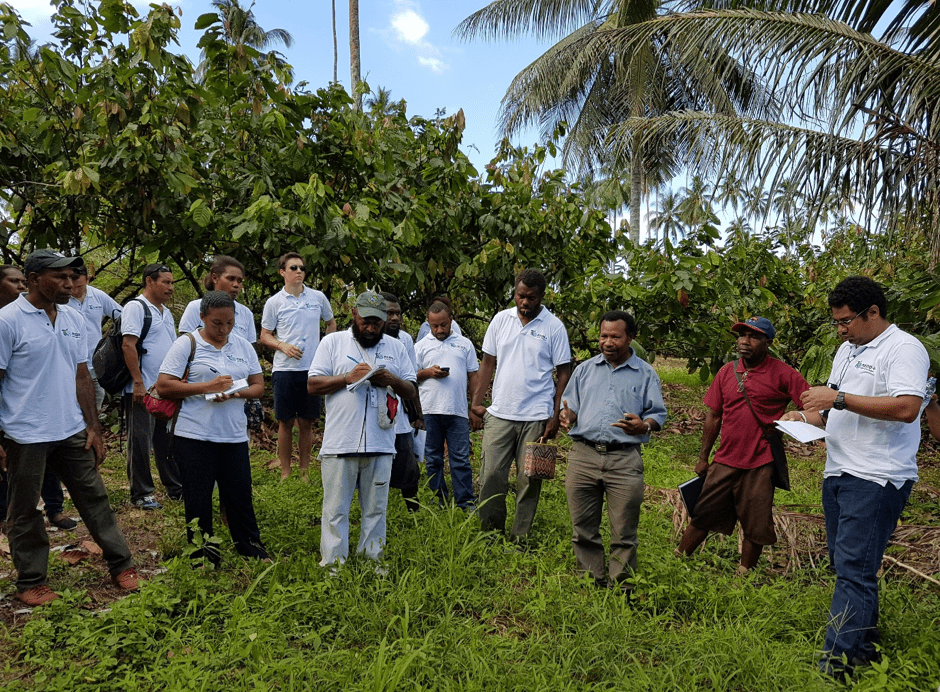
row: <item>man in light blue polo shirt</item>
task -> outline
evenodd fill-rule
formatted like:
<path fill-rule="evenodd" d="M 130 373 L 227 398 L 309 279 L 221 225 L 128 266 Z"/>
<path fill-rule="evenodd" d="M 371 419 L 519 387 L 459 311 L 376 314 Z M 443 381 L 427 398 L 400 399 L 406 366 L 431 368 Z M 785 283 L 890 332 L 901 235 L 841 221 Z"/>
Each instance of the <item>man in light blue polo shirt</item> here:
<path fill-rule="evenodd" d="M 182 501 L 182 481 L 172 453 L 166 422 L 157 420 L 145 409 L 144 398 L 147 390 L 156 382 L 163 359 L 176 339 L 175 320 L 167 304 L 173 293 L 173 271 L 165 265 L 154 263 L 146 266 L 142 272 L 144 287 L 140 295 L 126 304 L 123 311 L 121 328 L 124 359 L 131 376 L 123 396 L 128 434 L 127 468 L 132 502 L 136 507 L 146 510 L 157 510 L 162 507 L 154 497 L 154 485 L 150 465 L 150 456 L 152 448 L 157 469 L 167 494 L 173 500 Z M 149 330 L 143 335 L 145 309 L 152 318 Z"/>
<path fill-rule="evenodd" d="M 524 538 L 532 527 L 542 481 L 526 477 L 524 473 L 525 442 L 554 439 L 558 431 L 560 400 L 571 373 L 571 357 L 567 332 L 561 321 L 542 306 L 547 281 L 541 272 L 529 269 L 522 272 L 515 278 L 514 293 L 515 306 L 497 314 L 488 327 L 483 342 L 483 360 L 470 411 L 471 429 L 483 429 L 481 483 L 479 515 L 484 530 L 504 531 L 507 514 L 505 499 L 508 489 L 508 476 L 513 460 L 517 465 L 516 513 L 511 534 L 516 538 Z M 483 406 L 484 397 L 495 373 L 491 404 L 488 408 Z M 557 388 L 552 378 L 556 372 Z"/>
<path fill-rule="evenodd" d="M 104 400 L 105 390 L 98 384 L 92 363 L 93 354 L 102 337 L 102 323 L 105 318 L 115 319 L 122 314 L 122 307 L 106 293 L 88 284 L 88 268 L 84 264 L 76 270 L 76 275 L 73 280 L 72 295 L 69 301 L 69 306 L 78 311 L 86 321 L 87 327 L 88 364 L 89 370 L 95 385 L 97 407 L 100 411 Z"/>
<path fill-rule="evenodd" d="M 295 252 L 287 252 L 279 258 L 279 272 L 284 280 L 284 288 L 266 301 L 262 316 L 259 343 L 276 351 L 272 371 L 275 417 L 278 421 L 277 455 L 280 463 L 282 480 L 290 476 L 293 430 L 295 422 L 298 430 L 298 448 L 300 475 L 302 480 L 306 480 L 311 456 L 313 422 L 320 416 L 320 399 L 307 393 L 307 373 L 320 341 L 320 324 L 325 323 L 326 335 L 336 331 L 336 324 L 330 303 L 324 293 L 305 286 L 306 267 L 301 256 Z"/>
<path fill-rule="evenodd" d="M 309 370 L 308 390 L 311 395 L 324 395 L 326 412 L 321 460 L 321 471 L 324 492 L 321 537 L 321 565 L 344 563 L 349 553 L 349 513 L 354 491 L 358 488 L 362 519 L 358 551 L 375 560 L 381 559 L 386 536 L 386 513 L 393 455 L 395 451 L 395 420 L 400 414 L 398 396 L 408 400 L 417 396 L 416 375 L 409 356 L 401 342 L 383 333 L 386 316 L 386 301 L 376 292 L 368 291 L 358 296 L 352 313 L 353 323 L 349 330 L 326 335 L 317 350 Z"/>
<path fill-rule="evenodd" d="M 598 587 L 619 586 L 625 594 L 633 588 L 625 582 L 636 572 L 639 516 L 644 494 L 643 463 L 639 445 L 649 441 L 651 433 L 660 429 L 667 417 L 659 377 L 653 368 L 637 356 L 629 346 L 637 330 L 633 316 L 623 311 L 609 311 L 602 316 L 599 327 L 599 353 L 576 368 L 564 392 L 560 419 L 574 443 L 568 455 L 565 486 L 573 528 L 573 547 L 580 572 L 590 573 Z M 600 530 L 605 494 L 607 499 L 611 528 L 611 548 L 609 564 L 605 568 L 605 552 Z"/>
<path fill-rule="evenodd" d="M 47 464 L 66 485 L 74 503 L 96 543 L 101 547 L 114 583 L 124 590 L 137 590 L 138 580 L 129 551 L 110 507 L 106 488 L 97 469 L 105 454 L 91 380 L 88 372 L 84 322 L 80 315 L 66 305 L 70 297 L 73 269 L 83 263 L 80 257 L 66 257 L 49 249 L 32 253 L 23 265 L 29 291 L 0 311 L 0 426 L 6 438 L 6 450 L 0 449 L 0 463 L 9 472 L 9 542 L 16 572 L 17 599 L 29 606 L 38 606 L 59 598 L 46 584 L 49 544 L 41 513 L 37 508 L 45 469 Z"/>
<path fill-rule="evenodd" d="M 474 508 L 473 480 L 470 459 L 471 446 L 468 413 L 468 384 L 471 392 L 476 390 L 479 365 L 474 346 L 469 339 L 453 332 L 450 307 L 442 302 L 436 302 L 430 306 L 428 314 L 429 334 L 415 345 L 419 370 L 417 374 L 427 433 L 425 452 L 426 465 L 431 489 L 437 493 L 441 502 L 447 502 L 448 492 L 444 474 L 444 446 L 446 442 L 455 502 L 462 509 Z"/>

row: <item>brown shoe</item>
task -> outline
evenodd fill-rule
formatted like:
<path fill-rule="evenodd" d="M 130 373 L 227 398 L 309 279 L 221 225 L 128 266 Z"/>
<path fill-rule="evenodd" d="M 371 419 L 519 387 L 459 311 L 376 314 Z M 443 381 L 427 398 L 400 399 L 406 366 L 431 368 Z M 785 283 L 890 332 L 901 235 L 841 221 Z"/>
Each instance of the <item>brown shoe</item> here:
<path fill-rule="evenodd" d="M 59 598 L 58 594 L 54 593 L 47 585 L 40 585 L 16 594 L 17 599 L 27 606 L 32 607 L 43 605 Z"/>
<path fill-rule="evenodd" d="M 137 591 L 144 580 L 139 576 L 134 568 L 127 568 L 118 574 L 111 577 L 112 583 L 121 589 L 127 591 Z"/>

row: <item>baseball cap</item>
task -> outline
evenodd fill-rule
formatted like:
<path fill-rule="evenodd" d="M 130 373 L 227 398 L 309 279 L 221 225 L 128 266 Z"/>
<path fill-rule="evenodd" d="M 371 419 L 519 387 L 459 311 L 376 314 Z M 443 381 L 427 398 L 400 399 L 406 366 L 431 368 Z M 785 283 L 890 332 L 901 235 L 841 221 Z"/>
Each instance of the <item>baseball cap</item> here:
<path fill-rule="evenodd" d="M 67 256 L 59 252 L 48 249 L 35 251 L 27 257 L 24 263 L 24 273 L 27 277 L 32 273 L 40 272 L 46 269 L 55 268 L 76 268 L 84 265 L 84 261 L 81 256 L 71 257 Z"/>
<path fill-rule="evenodd" d="M 731 328 L 731 332 L 740 332 L 741 329 L 750 329 L 765 334 L 769 339 L 773 339 L 775 335 L 775 329 L 770 320 L 764 317 L 752 316 L 748 320 L 734 324 Z"/>
<path fill-rule="evenodd" d="M 386 302 L 384 298 L 379 294 L 373 291 L 367 291 L 360 294 L 357 298 L 355 303 L 355 307 L 359 315 L 363 318 L 378 318 L 384 321 L 387 319 Z"/>

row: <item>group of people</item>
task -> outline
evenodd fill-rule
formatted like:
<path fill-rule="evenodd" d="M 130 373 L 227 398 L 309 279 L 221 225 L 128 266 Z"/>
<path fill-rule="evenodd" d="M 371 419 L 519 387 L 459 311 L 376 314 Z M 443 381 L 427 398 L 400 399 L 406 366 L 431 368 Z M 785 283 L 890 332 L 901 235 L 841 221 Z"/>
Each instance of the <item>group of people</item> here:
<path fill-rule="evenodd" d="M 49 547 L 38 505 L 41 495 L 53 521 L 63 510 L 50 488 L 65 482 L 77 509 L 103 551 L 116 585 L 135 590 L 140 583 L 97 470 L 103 454 L 98 414 L 103 394 L 90 367 L 104 317 L 120 317 L 124 358 L 130 377 L 123 399 L 128 435 L 127 472 L 134 506 L 158 511 L 150 465 L 151 449 L 168 498 L 183 501 L 187 520 L 212 535 L 212 494 L 217 484 L 236 551 L 245 556 L 268 560 L 252 505 L 246 409 L 265 389 L 255 344 L 274 350 L 272 378 L 281 477 L 289 477 L 297 428 L 300 475 L 308 475 L 313 427 L 323 401 L 321 564 L 335 571 L 349 556 L 350 508 L 356 490 L 362 510 L 358 549 L 381 574 L 390 486 L 400 489 L 408 510 L 418 510 L 419 459 L 424 458 L 429 486 L 439 500 L 479 514 L 483 530 L 505 533 L 510 469 L 516 463 L 515 511 L 509 537 L 523 542 L 533 526 L 542 482 L 524 473 L 526 443 L 553 440 L 562 426 L 573 440 L 564 480 L 578 568 L 601 588 L 616 588 L 629 595 L 637 564 L 638 526 L 644 488 L 641 448 L 667 419 L 660 380 L 634 340 L 638 326 L 629 312 L 608 311 L 599 320 L 599 353 L 573 369 L 566 327 L 543 304 L 547 282 L 539 270 L 524 270 L 513 281 L 513 306 L 496 314 L 484 333 L 481 364 L 474 344 L 462 334 L 445 295 L 432 300 L 416 341 L 403 329 L 401 304 L 394 294 L 365 291 L 353 301 L 350 328 L 340 333 L 327 296 L 305 285 L 306 269 L 299 253 L 287 253 L 278 260 L 285 287 L 265 303 L 258 339 L 251 310 L 236 300 L 244 285 L 244 267 L 232 257 L 216 257 L 205 279 L 207 294 L 185 307 L 178 335 L 167 303 L 173 292 L 173 272 L 163 264 L 145 267 L 141 294 L 123 307 L 88 284 L 83 260 L 41 250 L 29 256 L 22 271 L 0 267 L 0 292 L 11 295 L 0 312 L 0 412 L 9 505 L 6 515 L 19 599 L 35 606 L 56 598 L 45 578 Z M 769 319 L 756 316 L 734 325 L 739 359 L 722 367 L 705 396 L 707 410 L 697 471 L 705 482 L 677 552 L 690 556 L 711 532 L 729 534 L 740 521 L 743 540 L 740 571 L 755 567 L 763 547 L 774 543 L 771 426 L 778 419 L 825 426 L 828 434 L 823 496 L 829 552 L 837 577 L 821 665 L 828 673 L 847 671 L 879 658 L 877 568 L 917 475 L 916 459 L 929 360 L 922 344 L 887 321 L 884 293 L 870 278 L 848 277 L 829 296 L 833 322 L 843 339 L 827 386 L 811 387 L 798 372 L 768 354 L 776 332 Z M 149 392 L 182 403 L 170 423 L 155 420 L 143 403 Z M 483 430 L 478 496 L 470 462 L 470 431 Z M 599 534 L 605 497 L 611 526 L 609 557 Z M 927 401 L 928 420 L 940 431 L 940 406 Z M 201 554 L 218 565 L 219 550 L 207 542 Z M 446 448 L 452 490 L 444 476 Z"/>

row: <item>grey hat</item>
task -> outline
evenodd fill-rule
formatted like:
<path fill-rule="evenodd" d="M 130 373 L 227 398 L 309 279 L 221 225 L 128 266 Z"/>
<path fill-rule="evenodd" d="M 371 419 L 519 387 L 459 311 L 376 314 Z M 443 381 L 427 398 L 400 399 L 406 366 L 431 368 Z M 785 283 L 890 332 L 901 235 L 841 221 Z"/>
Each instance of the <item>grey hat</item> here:
<path fill-rule="evenodd" d="M 379 294 L 373 291 L 367 291 L 360 294 L 357 298 L 354 306 L 359 314 L 362 318 L 378 318 L 384 321 L 387 319 L 387 311 L 385 299 Z"/>
<path fill-rule="evenodd" d="M 59 268 L 76 268 L 84 265 L 84 261 L 81 256 L 73 257 L 68 257 L 59 252 L 48 249 L 35 251 L 27 257 L 24 263 L 24 273 L 27 277 L 32 273 L 40 272 L 46 269 Z"/>

